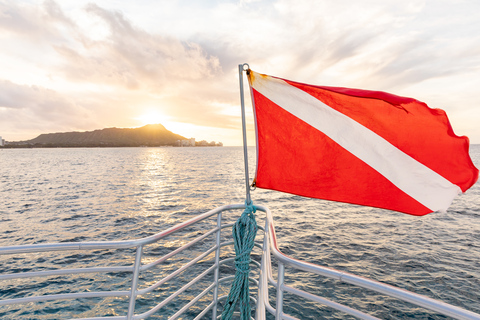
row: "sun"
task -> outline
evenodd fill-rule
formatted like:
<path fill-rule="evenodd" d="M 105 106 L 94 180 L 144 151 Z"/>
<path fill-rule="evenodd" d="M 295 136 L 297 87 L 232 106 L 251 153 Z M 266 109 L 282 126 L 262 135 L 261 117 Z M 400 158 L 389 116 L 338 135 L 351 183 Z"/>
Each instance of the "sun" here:
<path fill-rule="evenodd" d="M 164 124 L 167 120 L 169 118 L 157 111 L 150 111 L 148 112 L 143 114 L 135 118 L 134 119 L 140 122 L 141 125 L 156 124 Z"/>

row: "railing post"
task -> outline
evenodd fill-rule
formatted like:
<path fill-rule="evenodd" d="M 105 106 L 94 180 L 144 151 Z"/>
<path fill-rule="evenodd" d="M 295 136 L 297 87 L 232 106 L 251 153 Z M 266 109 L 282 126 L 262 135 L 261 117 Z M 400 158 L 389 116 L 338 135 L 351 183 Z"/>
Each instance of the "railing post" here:
<path fill-rule="evenodd" d="M 269 246 L 268 221 L 268 217 L 265 217 L 265 222 L 264 237 L 263 242 L 261 263 L 258 289 L 258 293 L 255 320 L 265 320 L 265 299 L 268 299 L 268 277 L 267 264 L 269 260 L 270 250 Z"/>
<path fill-rule="evenodd" d="M 277 287 L 276 308 L 276 314 L 275 319 L 281 319 L 283 315 L 283 289 L 285 268 L 285 265 L 279 261 L 278 266 L 278 276 Z"/>
<path fill-rule="evenodd" d="M 134 266 L 134 269 L 132 277 L 132 282 L 128 311 L 127 316 L 127 320 L 131 320 L 134 312 L 137 292 L 138 279 L 140 266 L 141 264 L 141 260 L 143 247 L 144 246 L 140 245 L 137 247 Z"/>
<path fill-rule="evenodd" d="M 217 247 L 215 253 L 215 263 L 216 267 L 214 270 L 214 279 L 215 285 L 213 295 L 214 302 L 214 306 L 212 310 L 212 320 L 216 320 L 217 318 L 217 309 L 218 297 L 219 273 L 220 251 L 221 229 L 222 216 L 222 212 L 220 212 L 217 217 L 217 227 L 218 229 L 216 233 L 216 245 Z"/>

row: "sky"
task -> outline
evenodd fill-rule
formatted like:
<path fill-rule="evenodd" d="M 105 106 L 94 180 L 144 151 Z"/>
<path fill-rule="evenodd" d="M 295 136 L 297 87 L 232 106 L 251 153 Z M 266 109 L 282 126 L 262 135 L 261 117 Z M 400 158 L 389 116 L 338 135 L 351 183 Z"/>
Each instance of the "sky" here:
<path fill-rule="evenodd" d="M 238 64 L 248 63 L 254 71 L 309 84 L 377 90 L 414 98 L 446 111 L 455 133 L 460 136 L 467 135 L 472 143 L 480 143 L 480 0 L 437 0 L 433 1 L 411 0 L 270 0 L 266 1 L 244 0 L 235 1 L 139 0 L 134 1 L 104 0 L 91 1 L 77 0 L 18 1 L 0 0 L 0 136 L 7 141 L 31 140 L 42 133 L 84 131 L 113 127 L 122 128 L 139 127 L 149 123 L 161 123 L 169 130 L 195 140 L 219 141 L 232 146 L 242 144 Z M 249 91 L 244 93 L 247 102 L 248 144 L 255 144 Z"/>

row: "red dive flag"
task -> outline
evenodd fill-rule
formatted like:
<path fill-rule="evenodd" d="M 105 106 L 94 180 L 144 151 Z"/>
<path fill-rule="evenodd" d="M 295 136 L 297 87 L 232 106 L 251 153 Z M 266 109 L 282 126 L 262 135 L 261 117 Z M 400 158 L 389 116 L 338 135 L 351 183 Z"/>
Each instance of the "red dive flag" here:
<path fill-rule="evenodd" d="M 446 211 L 456 195 L 469 189 L 478 180 L 478 170 L 473 164 L 468 154 L 469 144 L 468 138 L 455 136 L 444 110 L 432 109 L 423 103 L 411 98 L 402 97 L 383 92 L 309 85 L 247 71 L 253 99 L 257 139 L 257 168 L 255 183 L 257 187 L 276 190 L 304 196 L 388 209 L 415 215 L 423 215 L 436 211 Z"/>

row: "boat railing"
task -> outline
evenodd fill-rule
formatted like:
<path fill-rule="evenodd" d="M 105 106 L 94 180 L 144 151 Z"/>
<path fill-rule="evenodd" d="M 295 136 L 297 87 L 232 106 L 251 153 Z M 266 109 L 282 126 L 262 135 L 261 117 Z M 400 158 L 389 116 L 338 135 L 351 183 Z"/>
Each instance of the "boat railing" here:
<path fill-rule="evenodd" d="M 117 315 L 78 317 L 60 313 L 54 318 L 97 319 L 143 319 L 155 314 L 168 315 L 168 319 L 176 319 L 189 312 L 188 310 L 208 294 L 211 302 L 198 312 L 195 319 L 200 319 L 209 313 L 209 318 L 216 319 L 219 302 L 226 299 L 226 295 L 219 295 L 219 289 L 222 283 L 226 287 L 233 278 L 232 268 L 227 267 L 233 264 L 234 257 L 222 256 L 222 249 L 231 255 L 233 245 L 233 241 L 225 241 L 226 236 L 221 236 L 223 228 L 231 229 L 232 223 L 225 223 L 221 213 L 235 209 L 242 209 L 244 205 L 227 205 L 202 214 L 154 235 L 137 240 L 117 241 L 80 242 L 13 246 L 0 248 L 0 265 L 7 266 L 22 256 L 36 253 L 47 254 L 54 252 L 94 251 L 98 256 L 103 249 L 105 251 L 131 249 L 134 258 L 131 264 L 112 266 L 108 260 L 104 266 L 72 268 L 64 268 L 0 274 L 0 285 L 3 289 L 0 302 L 0 318 L 8 316 L 8 310 L 1 310 L 5 306 L 10 307 L 15 305 L 72 299 L 79 299 L 83 301 L 88 298 L 125 298 L 124 304 L 129 306 L 123 309 L 125 314 L 121 315 L 119 311 L 112 312 Z M 19 280 L 47 277 L 73 276 L 81 274 L 106 274 L 112 277 L 116 274 L 129 279 L 123 290 L 110 290 L 40 294 L 36 294 L 34 285 L 32 293 L 22 289 L 14 289 Z M 185 256 L 181 263 L 174 263 L 174 267 L 168 265 L 170 273 L 161 272 L 162 278 L 153 282 L 144 278 L 146 285 L 140 286 L 140 278 L 146 273 L 158 266 L 167 265 L 170 260 L 183 254 Z M 162 257 L 146 257 L 144 252 L 148 246 L 157 243 L 163 247 L 176 247 Z M 154 291 L 169 292 L 167 296 L 158 294 L 149 300 L 156 304 L 149 309 L 137 314 L 140 297 L 156 292 Z M 178 282 L 182 274 L 189 280 L 182 280 L 186 284 L 175 290 L 161 288 L 169 282 Z M 209 218 L 216 218 L 208 229 L 190 229 Z M 204 286 L 200 293 L 193 297 L 188 292 L 200 284 Z M 56 309 L 68 310 L 83 309 L 76 307 L 60 306 Z M 22 293 L 22 297 L 9 298 L 7 292 L 16 292 L 15 297 Z M 187 234 L 173 240 L 169 239 L 183 231 Z M 202 251 L 185 252 L 199 245 Z M 260 262 L 254 260 L 251 264 L 259 270 Z M 44 260 L 49 258 L 34 256 L 34 261 Z M 193 269 L 197 269 L 200 264 L 202 269 L 194 275 Z M 34 314 L 43 314 L 41 310 L 33 309 Z M 219 273 L 223 269 L 227 269 L 224 277 Z M 185 302 L 183 306 L 178 306 L 178 300 Z M 92 281 L 105 281 L 94 277 Z M 259 283 L 253 277 L 252 284 Z M 71 290 L 76 288 L 74 280 Z M 231 234 L 230 229 L 223 234 Z M 54 278 L 54 282 L 59 283 L 58 278 Z M 66 291 L 59 287 L 59 291 Z M 183 293 L 186 297 L 180 298 Z M 167 243 L 161 243 L 163 239 Z"/>
<path fill-rule="evenodd" d="M 331 308 L 356 317 L 362 319 L 378 319 L 378 318 L 350 307 L 328 299 L 291 286 L 287 285 L 285 281 L 285 267 L 288 267 L 295 271 L 302 271 L 333 279 L 340 282 L 346 283 L 369 290 L 419 306 L 456 319 L 480 319 L 480 314 L 475 313 L 437 300 L 383 283 L 341 271 L 298 260 L 290 257 L 282 253 L 278 247 L 272 215 L 268 208 L 258 206 L 258 209 L 264 211 L 266 215 L 265 229 L 267 235 L 264 239 L 264 249 L 262 265 L 262 274 L 266 275 L 262 281 L 259 291 L 259 299 L 261 306 L 257 307 L 257 312 L 261 312 L 265 310 L 275 315 L 275 319 L 298 319 L 283 312 L 284 300 L 284 293 L 288 293 Z M 276 290 L 276 305 L 274 309 L 269 303 L 267 282 L 271 284 Z M 272 275 L 271 256 L 278 261 L 277 273 L 278 272 L 277 280 L 274 280 Z M 262 318 L 262 315 L 257 314 L 257 318 Z"/>
<path fill-rule="evenodd" d="M 224 212 L 245 209 L 243 203 L 216 208 L 154 235 L 135 240 L 61 243 L 0 247 L 0 266 L 9 271 L 0 275 L 0 317 L 8 318 L 12 315 L 33 313 L 43 318 L 54 312 L 54 319 L 144 319 L 153 315 L 167 319 L 187 318 L 198 319 L 218 319 L 235 273 L 233 243 L 230 239 L 232 222 L 235 217 L 227 216 Z M 256 319 L 296 319 L 301 315 L 284 313 L 284 308 L 293 299 L 284 299 L 285 294 L 308 301 L 319 309 L 325 306 L 362 319 L 378 319 L 371 315 L 323 297 L 316 293 L 287 284 L 285 269 L 307 272 L 315 277 L 321 276 L 390 296 L 457 319 L 480 319 L 480 315 L 436 300 L 366 278 L 294 259 L 279 251 L 271 212 L 265 206 L 257 206 L 257 214 L 265 212 L 265 226 L 257 236 L 256 247 L 252 253 L 250 299 Z M 102 252 L 107 251 L 106 257 L 115 257 L 114 265 L 106 258 L 93 266 L 81 266 L 77 268 L 68 267 L 76 262 L 69 254 L 80 251 L 102 256 Z M 46 255 L 57 253 L 64 254 L 59 258 L 53 258 L 57 263 L 46 268 L 41 263 L 49 259 Z M 29 256 L 32 262 L 40 262 L 41 267 L 6 267 L 24 263 Z M 123 251 L 120 257 L 131 256 L 125 263 L 111 251 Z M 74 277 L 65 282 L 68 286 L 67 290 L 60 277 Z M 18 306 L 26 304 L 30 307 L 22 313 Z M 30 280 L 34 283 L 30 286 L 21 284 Z M 108 286 L 114 280 L 120 283 L 116 286 Z M 65 301 L 73 301 L 78 304 L 65 304 Z M 279 263 L 272 266 L 272 258 Z M 44 283 L 37 278 L 47 278 Z M 273 275 L 276 268 L 277 280 Z M 71 291 L 78 285 L 77 291 Z M 268 292 L 277 292 L 271 296 Z M 54 283 L 52 290 L 49 283 Z"/>

